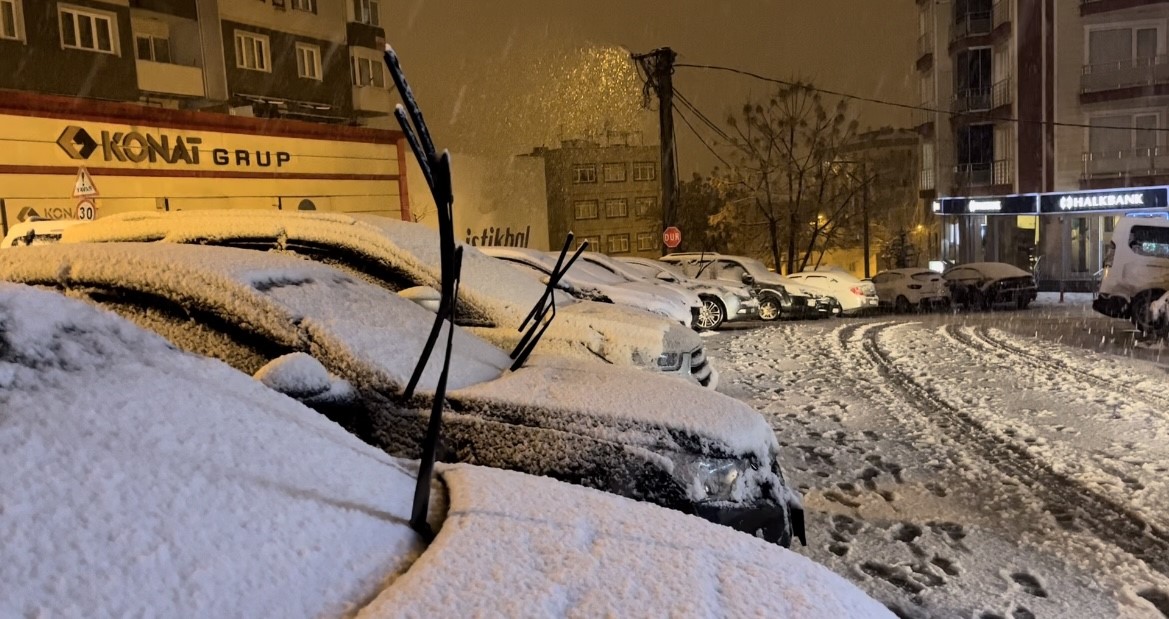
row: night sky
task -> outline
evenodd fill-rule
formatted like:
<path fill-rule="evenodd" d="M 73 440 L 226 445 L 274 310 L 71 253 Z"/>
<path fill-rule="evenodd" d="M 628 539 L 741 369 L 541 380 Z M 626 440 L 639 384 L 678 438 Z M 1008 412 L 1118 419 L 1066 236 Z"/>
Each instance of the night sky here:
<path fill-rule="evenodd" d="M 555 145 L 560 138 L 579 137 L 584 131 L 641 130 L 647 143 L 656 143 L 656 114 L 640 112 L 641 83 L 627 55 L 669 45 L 679 54 L 678 63 L 724 65 L 783 79 L 802 78 L 825 88 L 907 103 L 918 103 L 912 65 L 917 35 L 917 6 L 912 0 L 681 0 L 654 2 L 631 0 L 507 0 L 500 2 L 442 2 L 431 0 L 395 1 L 395 20 L 386 27 L 387 40 L 397 51 L 440 145 L 457 152 L 491 155 L 521 154 L 540 144 Z M 710 119 L 722 126 L 729 111 L 739 108 L 748 97 L 765 95 L 774 87 L 746 77 L 679 67 L 674 77 L 675 87 Z M 678 120 L 680 170 L 707 172 L 718 163 Z M 857 104 L 862 127 L 909 123 L 907 112 L 886 106 Z M 709 140 L 713 134 L 698 127 Z"/>

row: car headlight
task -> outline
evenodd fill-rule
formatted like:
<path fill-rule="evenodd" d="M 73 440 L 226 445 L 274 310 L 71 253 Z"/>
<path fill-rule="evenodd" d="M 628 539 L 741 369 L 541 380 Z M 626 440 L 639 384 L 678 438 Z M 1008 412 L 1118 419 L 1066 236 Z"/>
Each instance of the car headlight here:
<path fill-rule="evenodd" d="M 683 361 L 683 357 L 682 353 L 674 352 L 661 353 L 657 360 L 658 369 L 662 371 L 669 372 L 679 371 L 682 367 Z"/>
<path fill-rule="evenodd" d="M 683 454 L 676 454 L 673 459 L 675 464 L 673 473 L 675 478 L 686 487 L 688 496 L 695 501 L 730 501 L 744 493 L 735 491 L 742 488 L 744 474 L 749 467 L 744 460 L 706 457 Z"/>

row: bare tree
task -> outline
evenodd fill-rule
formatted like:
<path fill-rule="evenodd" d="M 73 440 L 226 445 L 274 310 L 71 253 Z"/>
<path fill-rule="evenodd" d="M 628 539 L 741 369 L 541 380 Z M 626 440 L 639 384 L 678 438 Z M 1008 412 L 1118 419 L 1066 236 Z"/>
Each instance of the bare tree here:
<path fill-rule="evenodd" d="M 798 84 L 780 86 L 766 102 L 747 102 L 737 117 L 732 115 L 727 120 L 734 164 L 722 181 L 747 193 L 763 222 L 768 247 L 778 271 L 784 264 L 788 273 L 803 270 L 817 251 L 821 254 L 839 237 L 838 229 L 848 222 L 854 197 L 864 184 L 853 181 L 841 171 L 843 147 L 855 137 L 857 124 L 848 113 L 847 103 L 843 100 L 828 110 L 818 92 L 807 84 Z M 786 241 L 786 260 L 781 259 L 781 239 Z"/>

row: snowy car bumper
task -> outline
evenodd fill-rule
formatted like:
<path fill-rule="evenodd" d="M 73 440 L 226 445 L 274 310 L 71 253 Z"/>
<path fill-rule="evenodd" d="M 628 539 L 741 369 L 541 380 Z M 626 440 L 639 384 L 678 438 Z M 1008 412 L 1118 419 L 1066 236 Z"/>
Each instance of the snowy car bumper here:
<path fill-rule="evenodd" d="M 805 546 L 804 516 L 802 508 L 775 503 L 747 506 L 721 502 L 719 503 L 701 503 L 695 506 L 696 515 L 713 522 L 729 527 L 786 547 L 790 546 L 792 539 L 799 539 Z"/>

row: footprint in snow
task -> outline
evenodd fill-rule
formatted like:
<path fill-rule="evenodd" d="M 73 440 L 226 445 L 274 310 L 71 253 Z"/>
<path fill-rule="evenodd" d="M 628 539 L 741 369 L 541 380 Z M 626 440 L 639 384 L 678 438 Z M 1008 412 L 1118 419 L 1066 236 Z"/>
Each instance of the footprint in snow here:
<path fill-rule="evenodd" d="M 1030 574 L 1025 572 L 1016 572 L 1011 575 L 1012 580 L 1022 588 L 1024 592 L 1035 597 L 1046 598 L 1048 594 L 1037 578 Z"/>

